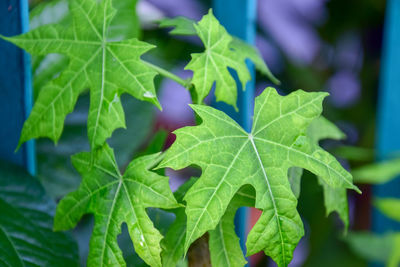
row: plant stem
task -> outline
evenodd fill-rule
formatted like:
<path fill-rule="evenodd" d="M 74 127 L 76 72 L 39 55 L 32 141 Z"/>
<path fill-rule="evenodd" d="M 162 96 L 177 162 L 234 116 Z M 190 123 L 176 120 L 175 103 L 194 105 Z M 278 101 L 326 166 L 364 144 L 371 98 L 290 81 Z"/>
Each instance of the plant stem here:
<path fill-rule="evenodd" d="M 156 71 L 161 75 L 167 78 L 171 79 L 180 84 L 186 88 L 188 89 L 190 88 L 188 88 L 190 84 L 188 80 L 185 80 L 174 74 L 169 71 L 166 70 L 149 62 L 145 61 L 143 61 L 144 63 Z"/>

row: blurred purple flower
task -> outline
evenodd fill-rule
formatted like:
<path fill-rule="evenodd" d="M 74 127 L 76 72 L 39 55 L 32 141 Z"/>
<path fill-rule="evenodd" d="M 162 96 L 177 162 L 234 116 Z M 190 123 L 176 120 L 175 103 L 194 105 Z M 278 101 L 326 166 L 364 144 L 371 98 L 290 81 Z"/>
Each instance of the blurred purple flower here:
<path fill-rule="evenodd" d="M 334 106 L 344 108 L 352 105 L 359 99 L 360 93 L 360 82 L 357 77 L 353 72 L 342 70 L 333 75 L 328 81 L 327 86 L 329 91 L 331 95 L 330 100 Z"/>
<path fill-rule="evenodd" d="M 327 0 L 290 0 L 293 6 L 302 17 L 310 22 L 317 24 L 324 22 L 327 16 L 327 12 L 325 8 L 325 3 L 326 5 Z"/>
<path fill-rule="evenodd" d="M 283 63 L 282 58 L 280 52 L 277 48 L 277 47 L 260 35 L 257 35 L 256 38 L 255 44 L 257 48 L 258 48 L 260 52 L 262 57 L 267 64 L 271 71 L 276 74 L 281 72 L 283 68 Z"/>
<path fill-rule="evenodd" d="M 206 13 L 205 7 L 195 0 L 144 0 L 152 4 L 164 12 L 166 16 L 170 17 L 183 16 L 196 20 L 200 20 L 202 16 Z"/>
<path fill-rule="evenodd" d="M 189 124 L 193 124 L 193 113 L 192 109 L 187 105 L 191 103 L 191 98 L 189 92 L 183 87 L 179 84 L 172 80 L 168 79 L 164 79 L 162 82 L 159 94 L 160 102 L 163 109 L 162 111 L 159 111 L 159 119 L 162 124 L 168 126 L 167 129 L 175 129 Z M 177 75 L 182 78 L 188 78 L 192 76 L 190 71 L 185 71 L 180 69 L 179 71 L 176 71 Z"/>
<path fill-rule="evenodd" d="M 324 6 L 325 0 L 260 0 L 258 3 L 258 19 L 261 26 L 277 43 L 290 58 L 300 64 L 310 64 L 317 54 L 321 46 L 321 42 L 313 25 L 322 22 L 325 18 L 325 11 Z"/>
<path fill-rule="evenodd" d="M 166 168 L 165 171 L 166 176 L 170 177 L 169 178 L 169 183 L 172 191 L 174 192 L 189 178 L 181 171 L 176 171 L 172 169 L 168 168 Z"/>
<path fill-rule="evenodd" d="M 340 37 L 336 45 L 335 58 L 335 64 L 337 68 L 350 70 L 354 72 L 358 72 L 361 69 L 363 61 L 363 51 L 361 42 L 360 38 L 358 34 L 353 32 L 349 32 Z"/>

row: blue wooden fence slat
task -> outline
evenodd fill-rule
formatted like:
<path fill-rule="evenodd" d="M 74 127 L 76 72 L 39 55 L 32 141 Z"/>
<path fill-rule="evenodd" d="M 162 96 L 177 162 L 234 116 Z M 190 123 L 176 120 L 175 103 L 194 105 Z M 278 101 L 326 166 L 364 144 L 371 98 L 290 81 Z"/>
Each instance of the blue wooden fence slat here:
<path fill-rule="evenodd" d="M 31 174 L 35 174 L 35 154 L 34 141 L 28 141 L 16 154 L 14 151 L 17 146 L 23 123 L 30 112 L 32 104 L 32 90 L 31 75 L 30 56 L 20 49 L 10 43 L 0 40 L 0 124 L 2 128 L 0 132 L 0 158 L 25 166 Z M 2 0 L 0 3 L 0 34 L 7 36 L 17 35 L 27 31 L 29 23 L 28 4 L 28 0 Z"/>
<path fill-rule="evenodd" d="M 236 36 L 249 43 L 254 45 L 256 29 L 256 0 L 213 0 L 213 9 L 216 16 L 229 33 Z M 224 111 L 237 121 L 245 130 L 250 131 L 252 122 L 254 94 L 255 80 L 255 73 L 253 64 L 248 63 L 250 70 L 253 79 L 248 83 L 244 92 L 241 87 L 240 83 L 237 82 L 238 86 L 238 100 L 237 105 L 239 109 L 238 113 L 230 106 L 221 102 L 214 103 L 214 106 L 219 109 Z M 236 230 L 240 239 L 242 249 L 246 252 L 245 245 L 247 230 L 249 213 L 247 208 L 240 208 L 235 218 Z"/>
<path fill-rule="evenodd" d="M 400 152 L 400 59 L 400 0 L 389 0 L 387 4 L 382 62 L 378 109 L 378 124 L 376 144 L 377 154 L 378 160 L 388 159 L 396 152 Z M 373 230 L 379 233 L 396 230 L 400 230 L 400 224 L 384 216 L 374 209 L 373 214 Z M 373 193 L 375 197 L 395 197 L 400 198 L 400 178 L 383 185 L 374 186 Z"/>

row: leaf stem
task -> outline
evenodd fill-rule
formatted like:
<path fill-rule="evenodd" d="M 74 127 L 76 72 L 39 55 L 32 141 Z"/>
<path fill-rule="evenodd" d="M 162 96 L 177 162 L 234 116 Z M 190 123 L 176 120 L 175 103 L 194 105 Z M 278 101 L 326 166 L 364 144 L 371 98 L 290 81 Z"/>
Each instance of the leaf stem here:
<path fill-rule="evenodd" d="M 169 71 L 166 70 L 149 62 L 145 61 L 143 61 L 144 63 L 156 71 L 161 75 L 167 78 L 171 79 L 180 84 L 189 90 L 190 82 L 189 80 L 185 80 L 174 74 Z"/>

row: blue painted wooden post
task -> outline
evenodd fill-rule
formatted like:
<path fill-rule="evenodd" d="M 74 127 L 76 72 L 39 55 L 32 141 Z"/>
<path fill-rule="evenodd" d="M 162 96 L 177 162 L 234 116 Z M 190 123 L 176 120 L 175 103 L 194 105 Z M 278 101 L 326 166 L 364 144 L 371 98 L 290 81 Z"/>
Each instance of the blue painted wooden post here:
<path fill-rule="evenodd" d="M 29 114 L 32 106 L 32 94 L 31 71 L 30 56 L 15 46 L 0 39 L 0 123 L 1 127 L 0 134 L 0 158 L 25 166 L 31 174 L 35 174 L 35 150 L 33 141 L 27 142 L 16 154 L 14 152 L 17 146 L 23 123 Z M 7 36 L 17 35 L 22 33 L 28 31 L 29 22 L 28 7 L 28 0 L 0 0 L 0 34 Z"/>
<path fill-rule="evenodd" d="M 214 0 L 213 5 L 214 13 L 221 23 L 227 30 L 230 34 L 234 35 L 251 44 L 254 44 L 256 29 L 256 0 Z M 238 113 L 230 106 L 220 102 L 214 104 L 217 108 L 226 112 L 232 117 L 246 130 L 250 132 L 251 128 L 253 109 L 255 77 L 254 66 L 249 63 L 249 65 L 253 79 L 248 83 L 244 93 L 239 83 L 238 94 L 238 101 L 237 105 L 239 109 Z M 246 240 L 248 216 L 248 209 L 244 208 L 240 208 L 236 217 L 236 226 L 241 242 L 242 249 L 245 251 L 245 246 L 244 241 Z"/>
<path fill-rule="evenodd" d="M 378 127 L 376 144 L 377 156 L 379 160 L 390 158 L 394 152 L 400 152 L 400 57 L 400 0 L 388 0 L 387 5 L 384 38 L 382 60 L 378 109 Z M 400 230 L 400 224 L 387 218 L 374 209 L 373 214 L 373 230 L 379 233 L 396 230 Z M 400 178 L 383 185 L 375 186 L 373 192 L 375 197 L 395 197 L 400 198 Z"/>

